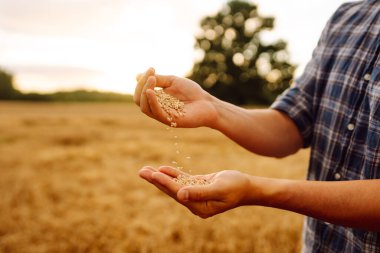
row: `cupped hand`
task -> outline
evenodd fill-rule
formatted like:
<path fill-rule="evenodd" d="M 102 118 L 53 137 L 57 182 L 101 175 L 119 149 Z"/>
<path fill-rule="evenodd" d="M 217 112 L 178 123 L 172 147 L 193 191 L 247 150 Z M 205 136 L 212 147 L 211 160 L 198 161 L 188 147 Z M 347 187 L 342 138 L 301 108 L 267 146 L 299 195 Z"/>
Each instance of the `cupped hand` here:
<path fill-rule="evenodd" d="M 198 178 L 207 180 L 210 183 L 206 185 L 201 185 L 183 186 L 173 180 L 180 175 L 189 175 L 172 167 L 161 167 L 157 170 L 152 167 L 146 166 L 139 171 L 139 176 L 146 180 L 171 197 L 181 204 L 187 207 L 191 212 L 200 217 L 207 218 L 245 204 L 250 186 L 249 176 L 240 172 L 230 170 L 204 175 L 199 175 L 193 176 Z"/>
<path fill-rule="evenodd" d="M 216 99 L 205 91 L 196 83 L 191 80 L 174 76 L 156 75 L 154 69 L 150 68 L 143 74 L 138 75 L 136 79 L 138 80 L 134 96 L 134 101 L 140 108 L 143 113 L 163 123 L 170 125 L 169 117 L 166 112 L 162 110 L 155 95 L 154 88 L 159 87 L 163 88 L 165 92 L 175 97 L 185 103 L 184 111 L 184 115 L 175 117 L 174 120 L 178 127 L 197 127 L 204 126 L 213 127 L 213 126 L 217 120 L 217 111 L 215 105 Z"/>

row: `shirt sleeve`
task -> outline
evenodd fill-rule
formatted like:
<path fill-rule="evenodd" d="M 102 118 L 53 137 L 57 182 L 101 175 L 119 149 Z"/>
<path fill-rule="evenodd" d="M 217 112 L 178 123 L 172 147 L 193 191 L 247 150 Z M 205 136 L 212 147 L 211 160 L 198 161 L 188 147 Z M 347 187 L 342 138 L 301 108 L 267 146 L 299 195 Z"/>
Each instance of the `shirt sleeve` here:
<path fill-rule="evenodd" d="M 313 52 L 312 58 L 306 66 L 302 75 L 286 90 L 279 96 L 271 106 L 271 108 L 282 112 L 289 116 L 293 120 L 300 132 L 303 139 L 303 147 L 305 148 L 310 146 L 313 136 L 313 128 L 318 102 L 318 91 L 321 87 L 321 80 L 319 79 L 321 68 L 321 64 L 328 39 L 328 33 L 331 27 L 332 18 L 331 18 L 324 29 L 317 46 Z"/>

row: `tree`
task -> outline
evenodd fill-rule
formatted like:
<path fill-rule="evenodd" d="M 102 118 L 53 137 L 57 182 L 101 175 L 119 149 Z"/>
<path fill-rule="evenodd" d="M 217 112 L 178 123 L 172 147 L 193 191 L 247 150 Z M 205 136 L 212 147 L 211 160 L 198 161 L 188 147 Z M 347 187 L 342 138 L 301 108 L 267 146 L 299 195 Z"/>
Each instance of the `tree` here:
<path fill-rule="evenodd" d="M 13 84 L 13 79 L 12 75 L 0 69 L 0 99 L 6 99 L 6 100 L 15 98 L 18 92 L 14 89 Z"/>
<path fill-rule="evenodd" d="M 261 40 L 260 34 L 266 29 L 272 29 L 274 25 L 274 17 L 263 17 L 258 14 L 256 5 L 248 1 L 229 1 L 215 16 L 205 17 L 201 22 L 201 32 L 196 37 L 195 49 L 202 55 L 201 59 L 195 62 L 189 78 L 197 82 L 207 91 L 219 98 L 238 105 L 255 104 L 270 104 L 282 92 L 289 87 L 295 68 L 289 61 L 289 54 L 287 50 L 287 43 L 281 40 L 271 44 L 264 44 Z"/>

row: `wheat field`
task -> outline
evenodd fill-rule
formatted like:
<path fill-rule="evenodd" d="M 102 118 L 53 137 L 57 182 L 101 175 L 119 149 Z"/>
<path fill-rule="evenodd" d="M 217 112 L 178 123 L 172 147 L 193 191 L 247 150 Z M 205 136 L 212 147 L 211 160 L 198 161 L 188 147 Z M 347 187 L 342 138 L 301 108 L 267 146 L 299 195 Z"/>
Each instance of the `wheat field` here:
<path fill-rule="evenodd" d="M 285 211 L 261 207 L 241 207 L 205 220 L 193 215 L 186 209 L 138 177 L 136 172 L 144 165 L 161 166 L 176 161 L 184 166 L 184 170 L 193 174 L 207 173 L 227 169 L 234 169 L 260 176 L 297 179 L 304 179 L 309 155 L 308 150 L 303 150 L 292 156 L 281 160 L 256 156 L 241 148 L 218 132 L 206 128 L 188 129 L 169 129 L 142 114 L 137 107 L 131 104 L 19 103 L 1 102 L 0 110 L 0 252 L 111 252 L 146 253 L 181 252 L 208 253 L 299 252 L 301 245 L 301 235 L 303 216 Z"/>

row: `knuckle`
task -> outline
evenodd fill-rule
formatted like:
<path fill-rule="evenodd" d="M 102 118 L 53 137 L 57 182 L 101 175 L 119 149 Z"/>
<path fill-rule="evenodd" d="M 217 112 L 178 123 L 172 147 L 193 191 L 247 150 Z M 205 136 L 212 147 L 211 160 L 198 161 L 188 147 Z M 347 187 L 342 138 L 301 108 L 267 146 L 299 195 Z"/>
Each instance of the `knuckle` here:
<path fill-rule="evenodd" d="M 148 112 L 148 110 L 146 106 L 141 106 L 140 108 L 141 112 L 143 112 L 145 114 L 149 113 Z"/>

